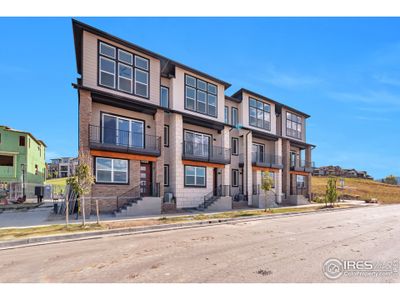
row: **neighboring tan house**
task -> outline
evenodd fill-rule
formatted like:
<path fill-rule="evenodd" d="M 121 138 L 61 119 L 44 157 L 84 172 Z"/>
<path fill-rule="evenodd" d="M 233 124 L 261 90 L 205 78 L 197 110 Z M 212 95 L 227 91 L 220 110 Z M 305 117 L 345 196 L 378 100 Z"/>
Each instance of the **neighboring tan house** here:
<path fill-rule="evenodd" d="M 78 164 L 78 158 L 68 157 L 61 157 L 63 158 L 59 158 L 51 159 L 51 162 L 47 164 L 48 176 L 48 178 L 63 178 L 73 176 L 75 173 L 75 169 Z"/>
<path fill-rule="evenodd" d="M 225 90 L 230 87 L 229 83 L 126 41 L 73 19 L 73 25 L 77 70 L 80 76 L 74 86 L 78 90 L 79 106 L 79 147 L 82 152 L 90 155 L 95 182 L 90 197 L 98 200 L 101 212 L 112 212 L 116 210 L 121 214 L 157 213 L 172 199 L 177 208 L 230 209 L 233 201 L 241 201 L 250 206 L 264 207 L 263 194 L 260 190 L 262 174 L 270 174 L 274 181 L 274 187 L 268 198 L 273 201 L 291 204 L 306 203 L 311 194 L 311 173 L 313 169 L 310 152 L 314 146 L 306 142 L 306 120 L 309 115 L 267 97 L 242 88 L 231 96 L 225 96 Z M 94 201 L 87 201 L 87 213 L 94 210 Z"/>
<path fill-rule="evenodd" d="M 339 166 L 321 166 L 323 167 L 314 168 L 313 172 L 313 176 L 332 176 L 350 178 L 359 178 L 368 179 L 372 179 L 374 178 L 369 175 L 368 175 L 367 171 L 358 171 L 355 169 L 343 169 Z"/>
<path fill-rule="evenodd" d="M 45 152 L 46 146 L 44 142 L 35 138 L 31 133 L 12 129 L 9 127 L 0 125 L 0 184 L 4 187 L 12 182 L 22 182 L 36 184 L 41 184 L 44 182 L 46 174 L 45 161 Z"/>

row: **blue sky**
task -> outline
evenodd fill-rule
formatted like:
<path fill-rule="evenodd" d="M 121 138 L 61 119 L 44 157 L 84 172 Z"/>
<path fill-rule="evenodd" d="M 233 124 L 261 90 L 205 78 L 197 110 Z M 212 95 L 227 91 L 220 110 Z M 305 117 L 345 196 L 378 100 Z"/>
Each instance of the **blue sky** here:
<path fill-rule="evenodd" d="M 231 83 L 232 87 L 225 92 L 230 95 L 242 86 L 311 114 L 307 128 L 307 141 L 318 146 L 313 152 L 313 158 L 318 166 L 331 164 L 366 170 L 378 179 L 391 173 L 400 175 L 400 128 L 399 124 L 400 108 L 400 18 L 226 18 L 77 18 L 82 21 Z M 77 92 L 70 85 L 77 77 L 74 53 L 71 18 L 0 18 L 1 45 L 0 50 L 1 124 L 28 131 L 48 143 L 47 158 L 77 155 Z"/>

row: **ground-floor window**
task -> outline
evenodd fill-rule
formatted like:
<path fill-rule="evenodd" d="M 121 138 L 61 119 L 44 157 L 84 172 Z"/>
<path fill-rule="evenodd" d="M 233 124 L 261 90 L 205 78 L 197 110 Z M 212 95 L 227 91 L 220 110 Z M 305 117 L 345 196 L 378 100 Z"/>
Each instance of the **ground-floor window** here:
<path fill-rule="evenodd" d="M 96 157 L 96 183 L 107 183 L 128 184 L 128 160 L 116 159 L 106 158 L 100 157 Z"/>
<path fill-rule="evenodd" d="M 296 175 L 296 187 L 299 188 L 304 188 L 305 186 L 305 176 L 301 175 Z"/>
<path fill-rule="evenodd" d="M 184 176 L 185 182 L 185 186 L 202 187 L 206 187 L 206 167 L 186 166 L 184 166 L 184 172 L 185 178 Z"/>
<path fill-rule="evenodd" d="M 164 186 L 169 186 L 169 165 L 165 164 L 167 165 L 164 165 Z"/>
<path fill-rule="evenodd" d="M 13 165 L 14 160 L 13 156 L 1 155 L 0 156 L 0 166 L 7 166 L 12 167 Z"/>
<path fill-rule="evenodd" d="M 232 186 L 234 187 L 238 187 L 239 185 L 239 170 L 235 169 L 232 169 Z"/>

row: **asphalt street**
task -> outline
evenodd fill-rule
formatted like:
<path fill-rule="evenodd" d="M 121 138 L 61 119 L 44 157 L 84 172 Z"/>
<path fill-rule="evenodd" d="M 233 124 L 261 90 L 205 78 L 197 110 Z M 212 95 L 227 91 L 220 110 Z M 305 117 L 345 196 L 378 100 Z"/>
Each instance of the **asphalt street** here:
<path fill-rule="evenodd" d="M 14 249 L 0 251 L 0 282 L 201 282 L 232 282 L 236 283 L 257 282 L 400 282 L 400 277 L 391 263 L 400 257 L 400 205 L 387 205 L 346 210 L 293 216 L 286 216 L 270 219 L 209 226 L 200 228 L 184 229 L 71 242 Z M 355 273 L 353 269 L 338 269 L 323 263 L 332 258 L 337 259 L 343 264 L 343 260 L 360 262 Z M 387 271 L 371 273 L 370 264 L 374 265 L 372 271 L 383 268 Z M 338 279 L 328 279 L 325 273 Z"/>

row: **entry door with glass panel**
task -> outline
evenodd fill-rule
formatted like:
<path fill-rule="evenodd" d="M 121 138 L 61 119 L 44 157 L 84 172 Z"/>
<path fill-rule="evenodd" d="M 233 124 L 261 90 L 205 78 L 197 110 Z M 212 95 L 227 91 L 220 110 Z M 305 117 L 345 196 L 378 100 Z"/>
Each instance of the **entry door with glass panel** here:
<path fill-rule="evenodd" d="M 133 147 L 142 148 L 144 147 L 144 122 L 136 120 L 113 116 L 107 114 L 103 114 L 103 125 L 102 132 L 103 134 L 102 139 L 103 143 L 116 145 Z"/>
<path fill-rule="evenodd" d="M 149 163 L 141 163 L 140 168 L 140 188 L 141 196 L 150 196 L 151 194 L 151 164 Z"/>
<path fill-rule="evenodd" d="M 198 133 L 187 131 L 185 131 L 185 148 L 186 154 L 189 154 L 194 156 L 207 157 L 209 156 L 210 138 L 210 136 L 205 134 Z"/>
<path fill-rule="evenodd" d="M 264 162 L 264 145 L 262 144 L 253 144 L 252 147 L 252 152 L 255 153 L 256 157 L 255 158 L 257 162 Z"/>

